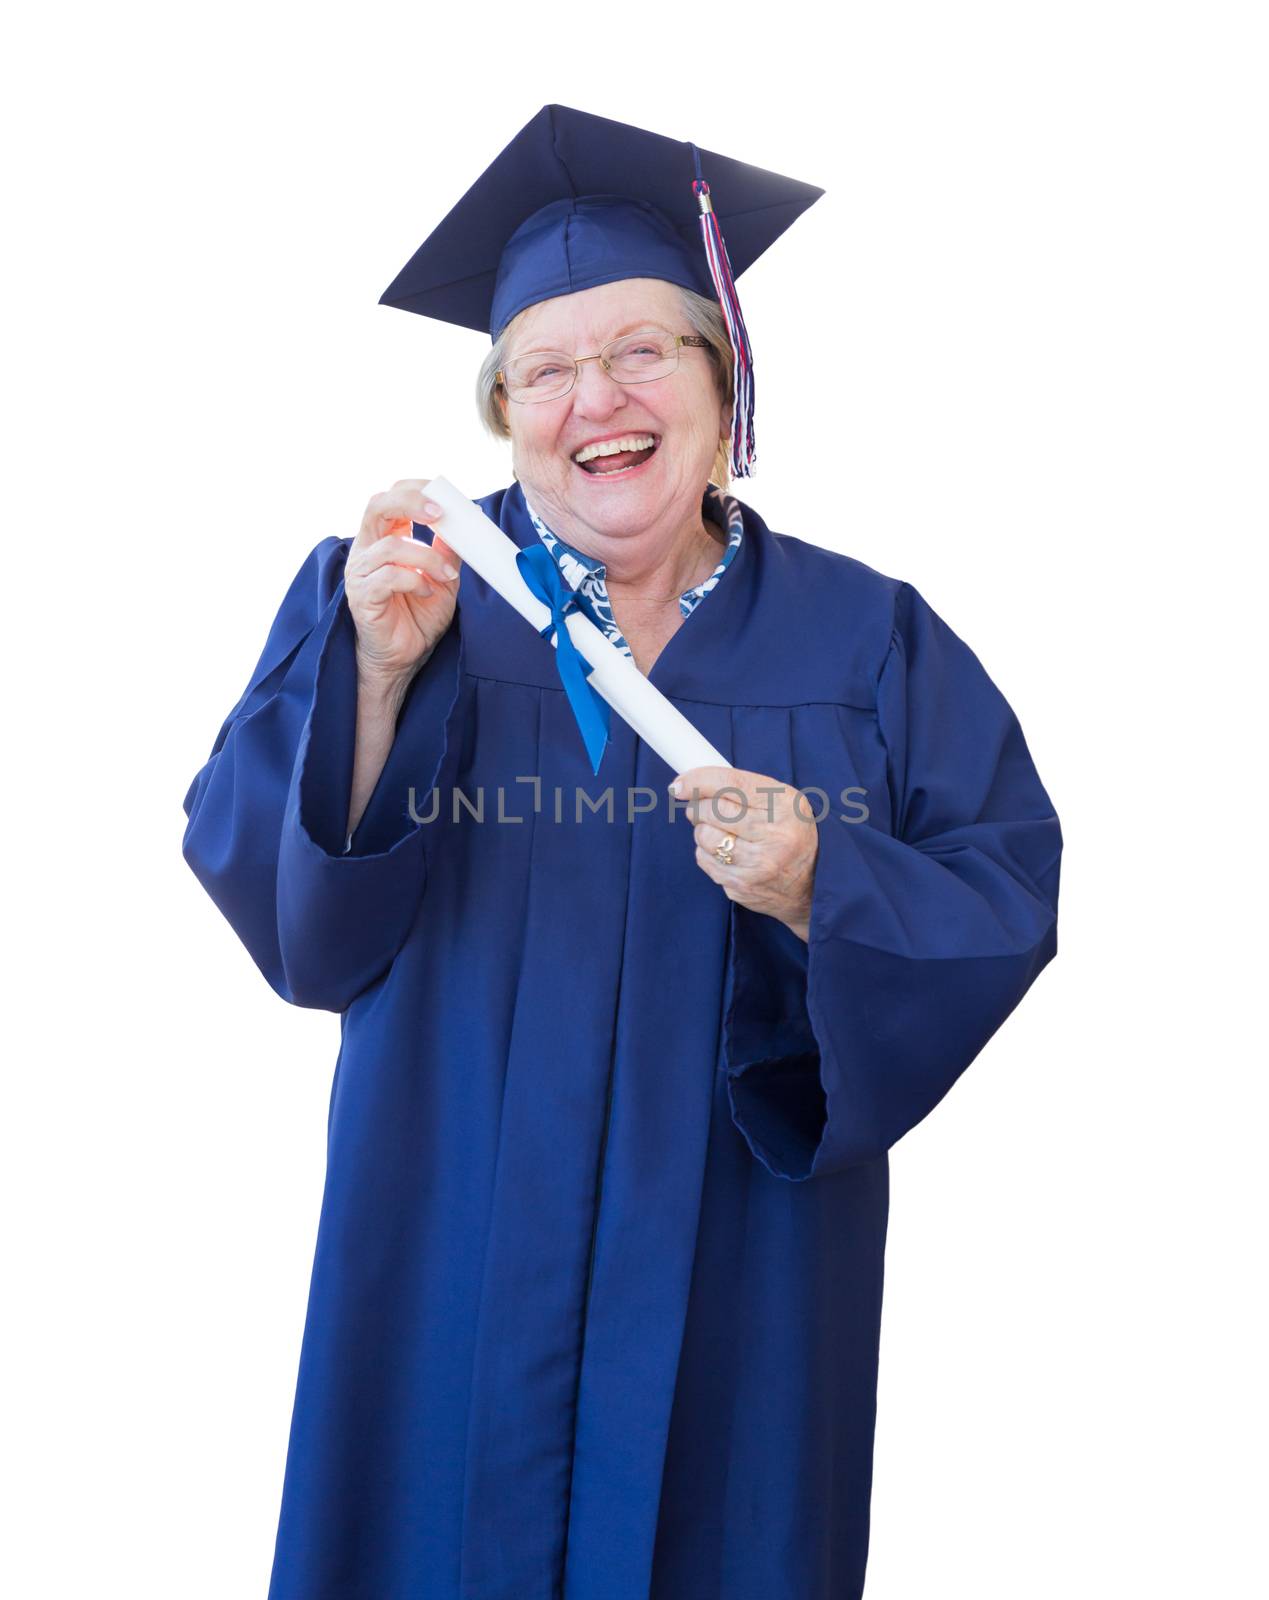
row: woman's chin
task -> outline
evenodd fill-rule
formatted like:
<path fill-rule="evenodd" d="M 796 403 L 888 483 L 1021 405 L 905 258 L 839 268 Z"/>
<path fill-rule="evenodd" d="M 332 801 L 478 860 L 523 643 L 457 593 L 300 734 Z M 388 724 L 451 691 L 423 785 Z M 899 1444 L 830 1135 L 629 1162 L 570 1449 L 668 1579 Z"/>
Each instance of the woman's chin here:
<path fill-rule="evenodd" d="M 597 529 L 617 532 L 645 527 L 665 508 L 664 497 L 635 484 L 622 489 L 615 486 L 596 492 L 574 491 L 569 500 L 570 509 L 580 520 Z"/>

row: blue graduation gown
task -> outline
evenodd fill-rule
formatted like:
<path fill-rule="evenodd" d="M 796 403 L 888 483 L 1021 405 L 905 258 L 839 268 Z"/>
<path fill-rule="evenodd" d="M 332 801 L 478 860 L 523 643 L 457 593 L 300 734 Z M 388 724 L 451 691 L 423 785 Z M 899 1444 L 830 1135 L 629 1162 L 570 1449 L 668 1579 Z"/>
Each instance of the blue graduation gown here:
<path fill-rule="evenodd" d="M 662 649 L 649 677 L 735 765 L 825 793 L 809 942 L 731 900 L 695 865 L 692 823 L 668 804 L 669 768 L 616 717 L 598 776 L 593 776 L 549 646 L 467 567 L 453 624 L 408 691 L 387 765 L 345 854 L 356 706 L 355 634 L 340 578 L 351 541 L 327 537 L 310 553 L 284 599 L 254 674 L 186 796 L 185 857 L 281 997 L 342 1016 L 329 1116 L 328 1160 L 269 1600 L 847 1600 L 861 1593 L 866 1559 L 890 1146 L 937 1104 L 1054 954 L 1061 831 L 1012 712 L 971 651 L 910 587 L 842 555 L 770 530 L 747 506 L 744 539 L 726 578 Z M 535 540 L 518 483 L 480 503 L 521 548 Z M 628 820 L 627 791 L 642 784 L 656 805 Z"/>

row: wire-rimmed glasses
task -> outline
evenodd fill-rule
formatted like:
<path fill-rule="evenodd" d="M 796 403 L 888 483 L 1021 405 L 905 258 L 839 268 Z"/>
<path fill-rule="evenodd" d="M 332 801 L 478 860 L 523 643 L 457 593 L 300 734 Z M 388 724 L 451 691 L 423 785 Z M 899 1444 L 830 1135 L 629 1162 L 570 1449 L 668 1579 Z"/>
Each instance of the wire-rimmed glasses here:
<path fill-rule="evenodd" d="M 495 375 L 511 400 L 517 403 L 536 403 L 557 399 L 568 393 L 576 382 L 582 361 L 598 360 L 610 377 L 621 384 L 637 384 L 669 375 L 678 368 L 680 346 L 709 347 L 709 340 L 697 335 L 672 335 L 662 329 L 648 328 L 610 341 L 594 356 L 578 357 L 552 350 L 528 352 L 510 359 Z"/>

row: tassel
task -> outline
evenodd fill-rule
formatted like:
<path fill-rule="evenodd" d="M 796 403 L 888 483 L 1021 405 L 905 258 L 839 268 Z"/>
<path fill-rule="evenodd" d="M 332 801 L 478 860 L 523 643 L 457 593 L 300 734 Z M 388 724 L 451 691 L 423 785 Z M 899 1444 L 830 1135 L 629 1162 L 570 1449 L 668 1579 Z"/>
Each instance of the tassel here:
<path fill-rule="evenodd" d="M 754 386 L 752 353 L 726 247 L 712 203 L 709 185 L 702 177 L 699 150 L 692 144 L 696 175 L 693 187 L 701 211 L 700 224 L 710 272 L 727 327 L 734 355 L 734 384 L 731 441 L 731 473 L 734 478 L 752 477 L 755 463 L 754 420 Z"/>

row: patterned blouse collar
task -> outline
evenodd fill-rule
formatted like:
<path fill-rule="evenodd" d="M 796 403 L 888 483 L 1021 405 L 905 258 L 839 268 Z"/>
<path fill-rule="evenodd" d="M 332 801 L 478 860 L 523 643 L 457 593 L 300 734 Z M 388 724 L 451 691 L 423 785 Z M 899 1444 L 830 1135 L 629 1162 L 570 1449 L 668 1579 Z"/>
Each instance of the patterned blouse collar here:
<path fill-rule="evenodd" d="M 550 530 L 525 498 L 525 503 L 535 531 L 551 553 L 569 586 L 590 600 L 606 622 L 612 623 L 612 616 L 606 586 L 606 564 L 576 549 Z M 743 512 L 740 502 L 711 483 L 703 496 L 702 513 L 723 526 L 727 535 L 727 544 L 715 569 L 703 581 L 684 592 L 679 599 L 680 610 L 685 618 L 717 584 L 739 548 L 743 535 Z"/>

